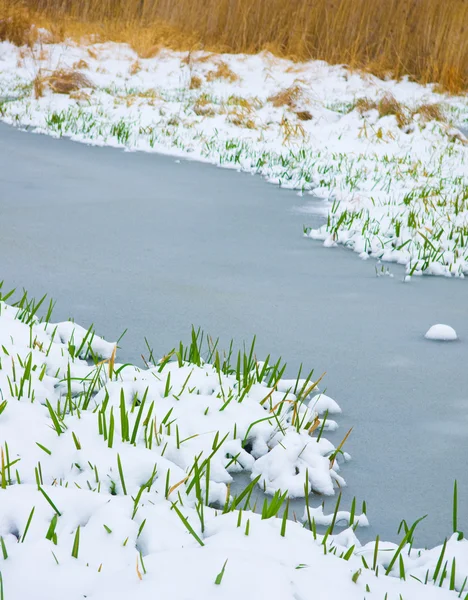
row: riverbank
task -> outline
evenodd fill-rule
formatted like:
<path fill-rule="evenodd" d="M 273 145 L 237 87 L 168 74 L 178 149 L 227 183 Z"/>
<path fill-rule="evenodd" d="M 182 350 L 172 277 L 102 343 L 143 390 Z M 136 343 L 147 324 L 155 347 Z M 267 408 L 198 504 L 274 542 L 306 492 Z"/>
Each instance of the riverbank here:
<path fill-rule="evenodd" d="M 6 42 L 0 45 L 0 84 L 5 98 L 0 107 L 1 118 L 8 123 L 59 137 L 64 135 L 81 142 L 189 157 L 227 167 L 261 174 L 272 183 L 318 196 L 327 201 L 329 220 L 321 227 L 304 228 L 306 235 L 323 241 L 327 247 L 341 244 L 356 251 L 361 258 L 373 257 L 405 265 L 408 276 L 426 274 L 462 277 L 468 272 L 467 139 L 457 127 L 468 121 L 467 97 L 437 93 L 435 86 L 423 86 L 407 80 L 385 80 L 321 62 L 294 63 L 266 53 L 250 56 L 161 50 L 155 58 L 141 59 L 127 44 L 99 44 L 47 43 L 47 32 L 42 32 L 43 41 L 30 48 L 19 48 Z"/>
<path fill-rule="evenodd" d="M 352 507 L 350 513 L 335 513 L 324 537 L 314 530 L 322 515 L 312 504 L 312 494 L 332 494 L 344 481 L 338 473 L 346 437 L 336 448 L 323 437 L 327 416 L 340 413 L 336 402 L 317 392 L 317 380 L 311 374 L 284 381 L 280 363 L 258 362 L 253 345 L 233 361 L 210 342 L 205 348 L 195 331 L 188 346 L 180 345 L 157 361 L 149 351 L 144 369 L 118 362 L 116 345 L 71 322 L 50 323 L 51 309 L 44 320 L 36 318 L 42 303 L 24 296 L 13 307 L 0 301 L 2 401 L 0 405 L 2 506 L 1 542 L 2 556 L 0 584 L 3 596 L 16 600 L 33 595 L 37 598 L 87 597 L 148 598 L 156 589 L 177 598 L 235 598 L 253 591 L 280 600 L 312 597 L 316 590 L 329 600 L 342 596 L 359 599 L 372 592 L 392 598 L 456 598 L 466 589 L 466 541 L 459 532 L 455 501 L 451 541 L 428 552 L 414 548 L 413 535 L 417 522 L 405 532 L 399 545 L 377 540 L 361 548 L 351 526 L 363 517 Z M 276 479 L 272 457 L 288 467 L 276 473 L 289 488 L 264 503 L 260 515 L 249 504 L 250 490 L 256 485 L 267 486 Z M 304 494 L 308 508 L 299 523 L 288 521 L 287 497 Z M 232 497 L 229 490 L 230 472 L 249 471 L 253 480 L 242 494 Z M 348 520 L 351 527 L 338 534 L 334 530 L 338 520 Z M 274 518 L 286 501 L 284 518 Z M 18 576 L 27 570 L 28 578 Z"/>

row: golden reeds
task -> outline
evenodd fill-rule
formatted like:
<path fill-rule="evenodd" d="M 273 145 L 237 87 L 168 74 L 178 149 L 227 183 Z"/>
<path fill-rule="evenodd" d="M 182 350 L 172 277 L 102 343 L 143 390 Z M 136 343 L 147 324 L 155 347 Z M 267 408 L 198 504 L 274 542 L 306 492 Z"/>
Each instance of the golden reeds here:
<path fill-rule="evenodd" d="M 45 26 L 57 37 L 70 36 L 77 37 L 93 33 L 100 39 L 130 43 L 142 58 L 154 55 L 163 46 L 184 50 L 201 48 L 218 52 L 255 52 L 267 49 L 278 55 L 301 60 L 315 58 L 368 70 L 380 76 L 389 74 L 398 77 L 406 74 L 421 82 L 434 81 L 453 92 L 468 88 L 468 3 L 464 0 L 171 0 L 0 0 L 0 39 L 9 39 L 17 44 L 31 43 L 33 36 L 28 24 L 35 23 Z"/>

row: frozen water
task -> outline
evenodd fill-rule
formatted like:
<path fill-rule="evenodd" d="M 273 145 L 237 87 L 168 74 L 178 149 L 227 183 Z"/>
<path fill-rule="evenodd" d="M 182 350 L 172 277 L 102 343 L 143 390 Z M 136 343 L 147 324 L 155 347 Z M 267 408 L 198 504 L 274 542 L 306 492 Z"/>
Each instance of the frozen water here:
<path fill-rule="evenodd" d="M 187 339 L 192 323 L 221 338 L 220 346 L 226 348 L 232 336 L 240 343 L 257 333 L 259 357 L 273 352 L 289 361 L 287 377 L 295 377 L 300 364 L 327 373 L 320 388 L 339 402 L 344 414 L 335 417 L 341 428 L 326 435 L 337 445 L 350 427 L 355 427 L 345 446 L 354 459 L 346 465 L 342 509 L 349 509 L 353 495 L 367 501 L 370 526 L 365 535 L 394 540 L 401 518 L 411 521 L 426 513 L 430 516 L 418 527 L 416 538 L 421 545 L 432 545 L 444 539 L 451 526 L 451 497 L 454 479 L 458 479 L 460 498 L 468 498 L 467 454 L 459 451 L 467 441 L 458 424 L 467 421 L 468 370 L 459 344 L 428 344 L 421 334 L 429 323 L 449 321 L 463 339 L 466 335 L 466 281 L 413 277 L 410 284 L 403 284 L 404 268 L 392 264 L 393 278 L 375 276 L 375 261 L 361 261 L 339 247 L 330 251 L 300 235 L 304 216 L 290 209 L 311 200 L 268 185 L 259 178 L 184 160 L 178 165 L 169 157 L 85 146 L 0 126 L 0 235 L 2 240 L 1 275 L 9 286 L 25 287 L 38 297 L 47 292 L 57 301 L 56 316 L 61 320 L 73 315 L 80 325 L 94 324 L 107 339 L 117 339 L 126 327 L 130 328 L 121 343 L 120 360 L 140 363 L 146 336 L 158 354 L 163 355 L 181 339 Z M 460 522 L 468 523 L 468 502 L 459 502 Z"/>

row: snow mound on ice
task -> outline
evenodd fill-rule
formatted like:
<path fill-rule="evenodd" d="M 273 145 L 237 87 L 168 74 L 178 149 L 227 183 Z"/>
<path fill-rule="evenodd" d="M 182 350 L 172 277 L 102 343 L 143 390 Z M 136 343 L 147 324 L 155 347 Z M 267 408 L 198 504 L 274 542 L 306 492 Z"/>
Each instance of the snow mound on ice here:
<path fill-rule="evenodd" d="M 425 337 L 427 339 L 439 341 L 454 341 L 458 339 L 457 333 L 451 326 L 443 324 L 435 324 L 426 332 Z"/>

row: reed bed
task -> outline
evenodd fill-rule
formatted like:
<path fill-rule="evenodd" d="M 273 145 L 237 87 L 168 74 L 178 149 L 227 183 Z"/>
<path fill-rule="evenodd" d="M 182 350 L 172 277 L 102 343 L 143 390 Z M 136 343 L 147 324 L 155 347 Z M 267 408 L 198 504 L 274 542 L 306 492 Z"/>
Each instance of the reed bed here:
<path fill-rule="evenodd" d="M 277 55 L 297 60 L 322 59 L 335 64 L 346 64 L 353 68 L 364 69 L 377 75 L 399 77 L 407 75 L 420 82 L 437 82 L 447 91 L 458 92 L 468 88 L 468 2 L 462 0 L 323 0 L 148 0 L 0 0 L 0 37 L 18 43 L 31 43 L 30 23 L 41 24 L 51 31 L 56 38 L 93 34 L 103 41 L 129 42 L 143 58 L 156 54 L 161 47 L 170 47 L 177 50 L 204 49 L 218 52 L 253 53 L 267 49 Z"/>

